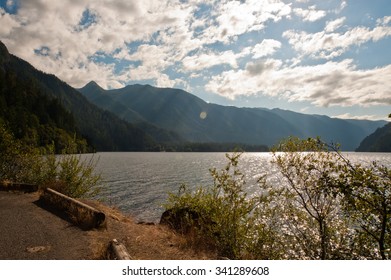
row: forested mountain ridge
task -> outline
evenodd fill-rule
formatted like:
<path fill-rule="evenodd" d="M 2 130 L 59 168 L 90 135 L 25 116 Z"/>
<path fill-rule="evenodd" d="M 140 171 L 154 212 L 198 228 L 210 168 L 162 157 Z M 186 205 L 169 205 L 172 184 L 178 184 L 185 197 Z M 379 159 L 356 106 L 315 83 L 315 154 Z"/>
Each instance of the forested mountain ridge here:
<path fill-rule="evenodd" d="M 147 85 L 130 85 L 121 89 L 105 90 L 93 82 L 78 90 L 73 88 L 53 75 L 44 73 L 36 69 L 27 62 L 9 53 L 6 47 L 0 41 L 0 118 L 7 123 L 16 136 L 39 146 L 54 142 L 61 148 L 72 139 L 76 139 L 80 145 L 79 149 L 86 149 L 87 142 L 99 151 L 145 151 L 158 150 L 205 149 L 203 145 L 195 147 L 192 143 L 200 143 L 215 148 L 217 143 L 224 143 L 227 147 L 234 143 L 241 143 L 247 145 L 266 145 L 270 147 L 288 136 L 297 136 L 302 138 L 319 136 L 327 142 L 342 143 L 342 150 L 354 150 L 364 138 L 386 123 L 384 122 L 359 121 L 334 119 L 326 116 L 308 115 L 278 109 L 250 108 L 241 108 L 211 104 L 183 90 L 168 88 L 158 88 Z"/>
<path fill-rule="evenodd" d="M 74 117 L 69 111 L 64 108 L 59 100 L 48 96 L 42 93 L 36 80 L 32 79 L 20 79 L 18 71 L 12 65 L 16 59 L 9 54 L 5 46 L 0 41 L 0 123 L 10 130 L 15 137 L 24 143 L 36 147 L 47 147 L 53 143 L 56 152 L 60 152 L 64 149 L 76 143 L 76 149 L 81 152 L 85 152 L 91 149 L 86 140 L 81 135 L 79 130 L 76 126 Z"/>
<path fill-rule="evenodd" d="M 241 108 L 211 104 L 183 90 L 168 88 L 158 88 L 147 85 L 129 85 L 121 89 L 105 90 L 95 83 L 95 81 L 78 90 L 96 105 L 112 112 L 133 123 L 143 121 L 175 132 L 183 138 L 191 142 L 218 142 L 223 143 L 232 142 L 243 143 L 252 145 L 263 144 L 270 147 L 278 143 L 281 139 L 291 136 L 295 136 L 303 138 L 319 136 L 327 142 L 341 143 L 343 150 L 355 150 L 363 139 L 385 123 L 381 121 L 366 121 L 338 119 L 317 115 L 308 115 L 280 109 L 248 108 Z"/>
<path fill-rule="evenodd" d="M 139 128 L 122 120 L 110 112 L 101 109 L 92 104 L 76 90 L 53 75 L 44 73 L 36 69 L 25 61 L 9 53 L 5 45 L 0 42 L 0 73 L 1 81 L 0 88 L 1 96 L 0 103 L 3 121 L 7 122 L 13 133 L 22 138 L 27 135 L 36 133 L 39 140 L 43 134 L 51 130 L 44 126 L 40 132 L 37 128 L 48 123 L 52 124 L 54 130 L 53 137 L 49 137 L 45 141 L 56 141 L 55 137 L 59 135 L 58 129 L 65 131 L 70 135 L 75 134 L 81 139 L 85 138 L 97 151 L 128 151 L 151 150 L 156 149 L 157 144 L 152 137 Z M 49 120 L 45 123 L 46 114 L 50 116 Z M 52 110 L 54 115 L 49 115 Z"/>
<path fill-rule="evenodd" d="M 380 128 L 379 128 L 372 134 L 368 136 L 362 141 L 360 145 L 357 149 L 358 152 L 391 152 L 391 123 L 389 123 L 384 126 Z"/>

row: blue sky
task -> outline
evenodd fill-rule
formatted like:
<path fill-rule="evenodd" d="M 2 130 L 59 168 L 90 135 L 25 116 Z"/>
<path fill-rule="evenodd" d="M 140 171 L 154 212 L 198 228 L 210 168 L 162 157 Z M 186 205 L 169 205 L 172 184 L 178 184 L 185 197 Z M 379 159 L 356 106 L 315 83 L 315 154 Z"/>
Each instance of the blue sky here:
<path fill-rule="evenodd" d="M 251 107 L 282 108 L 310 114 L 321 114 L 344 118 L 384 119 L 391 111 L 391 5 L 389 0 L 249 0 L 245 1 L 161 0 L 126 1 L 116 0 L 85 1 L 19 0 L 0 0 L 0 38 L 10 51 L 28 61 L 39 69 L 56 75 L 74 87 L 81 87 L 93 79 L 104 88 L 117 88 L 136 83 L 149 84 L 156 86 L 182 88 L 209 102 L 240 107 Z"/>

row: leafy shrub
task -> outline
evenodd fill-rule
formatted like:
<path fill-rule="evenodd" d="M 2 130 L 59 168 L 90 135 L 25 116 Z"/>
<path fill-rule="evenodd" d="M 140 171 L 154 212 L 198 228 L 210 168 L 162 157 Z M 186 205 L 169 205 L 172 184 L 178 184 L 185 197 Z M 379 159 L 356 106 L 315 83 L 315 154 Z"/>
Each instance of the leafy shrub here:
<path fill-rule="evenodd" d="M 5 123 L 0 123 L 0 180 L 37 184 L 43 188 L 50 187 L 59 191 L 66 195 L 76 198 L 85 197 L 90 197 L 96 195 L 100 190 L 96 188 L 101 176 L 94 173 L 96 162 L 92 156 L 90 160 L 83 160 L 81 155 L 67 154 L 67 152 L 73 152 L 76 145 L 71 145 L 63 151 L 63 155 L 54 155 L 54 144 L 43 154 L 38 148 L 34 148 L 23 144 L 20 141 L 16 140 L 6 127 Z"/>
<path fill-rule="evenodd" d="M 168 202 L 165 206 L 168 209 L 179 212 L 186 209 L 194 213 L 198 213 L 196 221 L 189 216 L 189 223 L 193 225 L 197 235 L 195 242 L 207 243 L 209 245 L 213 245 L 221 256 L 232 259 L 255 258 L 254 253 L 259 252 L 259 242 L 254 241 L 262 238 L 269 239 L 269 232 L 267 238 L 264 237 L 267 227 L 259 222 L 257 209 L 263 201 L 262 200 L 263 196 L 249 198 L 244 188 L 246 183 L 244 177 L 238 167 L 239 158 L 241 154 L 235 153 L 231 155 L 226 155 L 228 163 L 224 169 L 218 171 L 214 168 L 209 171 L 214 180 L 214 185 L 210 188 L 199 187 L 196 191 L 192 193 L 183 185 L 178 194 L 170 194 Z M 260 188 L 264 187 L 264 181 L 260 179 Z M 272 255 L 271 251 L 267 254 Z"/>
<path fill-rule="evenodd" d="M 192 193 L 183 186 L 178 194 L 170 194 L 166 208 L 178 213 L 185 209 L 190 213 L 198 213 L 187 217 L 189 224 L 193 226 L 196 236 L 193 242 L 200 244 L 207 239 L 207 246 L 213 245 L 220 255 L 233 259 L 389 259 L 391 254 L 391 170 L 377 163 L 369 165 L 353 164 L 340 153 L 337 146 L 325 144 L 319 139 L 308 139 L 288 138 L 273 150 L 273 162 L 284 179 L 277 185 L 268 184 L 264 175 L 258 181 L 259 191 L 249 198 L 244 188 L 245 184 L 244 175 L 238 168 L 240 154 L 227 155 L 228 165 L 220 171 L 210 169 L 215 184 L 209 188 L 201 187 Z"/>

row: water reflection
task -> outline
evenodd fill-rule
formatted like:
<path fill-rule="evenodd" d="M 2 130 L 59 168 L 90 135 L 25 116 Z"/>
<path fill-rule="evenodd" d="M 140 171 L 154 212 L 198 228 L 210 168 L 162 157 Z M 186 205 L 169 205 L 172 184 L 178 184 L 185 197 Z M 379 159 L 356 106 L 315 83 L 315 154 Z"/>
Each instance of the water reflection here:
<path fill-rule="evenodd" d="M 213 180 L 208 170 L 213 167 L 221 169 L 228 163 L 224 153 L 98 153 L 99 160 L 96 171 L 101 172 L 103 179 L 103 189 L 101 196 L 106 202 L 116 206 L 121 210 L 134 216 L 139 220 L 155 222 L 159 220 L 162 209 L 162 204 L 166 201 L 168 192 L 176 192 L 183 183 L 192 188 L 213 185 Z M 282 179 L 275 165 L 271 163 L 272 157 L 271 153 L 244 153 L 240 158 L 239 168 L 245 175 L 247 189 L 250 194 L 257 190 L 256 185 L 257 179 L 263 174 L 268 174 L 267 179 L 270 184 L 277 185 L 282 183 Z M 381 153 L 343 153 L 353 162 L 359 162 L 368 164 L 375 160 L 391 168 L 391 154 Z"/>

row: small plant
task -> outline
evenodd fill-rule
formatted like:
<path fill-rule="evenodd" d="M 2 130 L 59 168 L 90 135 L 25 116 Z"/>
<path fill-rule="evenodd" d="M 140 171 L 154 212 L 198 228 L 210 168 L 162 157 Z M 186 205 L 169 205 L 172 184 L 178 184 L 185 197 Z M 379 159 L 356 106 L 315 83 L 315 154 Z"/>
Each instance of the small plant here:
<path fill-rule="evenodd" d="M 228 163 L 224 169 L 218 171 L 214 168 L 209 171 L 214 180 L 214 185 L 210 188 L 199 187 L 195 192 L 188 191 L 186 187 L 182 186 L 178 194 L 170 194 L 166 208 L 174 212 L 180 212 L 187 208 L 187 213 L 197 213 L 188 218 L 190 225 L 192 225 L 198 236 L 197 242 L 205 243 L 205 240 L 216 248 L 221 256 L 233 259 L 254 258 L 253 253 L 258 251 L 252 247 L 260 245 L 253 241 L 258 240 L 265 234 L 265 225 L 255 222 L 259 213 L 257 209 L 262 201 L 262 195 L 255 197 L 249 198 L 244 188 L 246 183 L 244 176 L 237 166 L 241 153 L 235 153 L 231 155 L 226 155 Z"/>
<path fill-rule="evenodd" d="M 100 175 L 95 174 L 95 168 L 97 163 L 92 156 L 88 161 L 87 159 L 83 160 L 81 155 L 71 154 L 66 154 L 57 156 L 53 154 L 47 155 L 44 163 L 45 167 L 43 171 L 44 180 L 41 182 L 41 186 L 45 187 L 49 187 L 58 191 L 68 196 L 75 198 L 86 198 L 95 196 L 101 191 L 96 186 L 101 179 Z"/>

